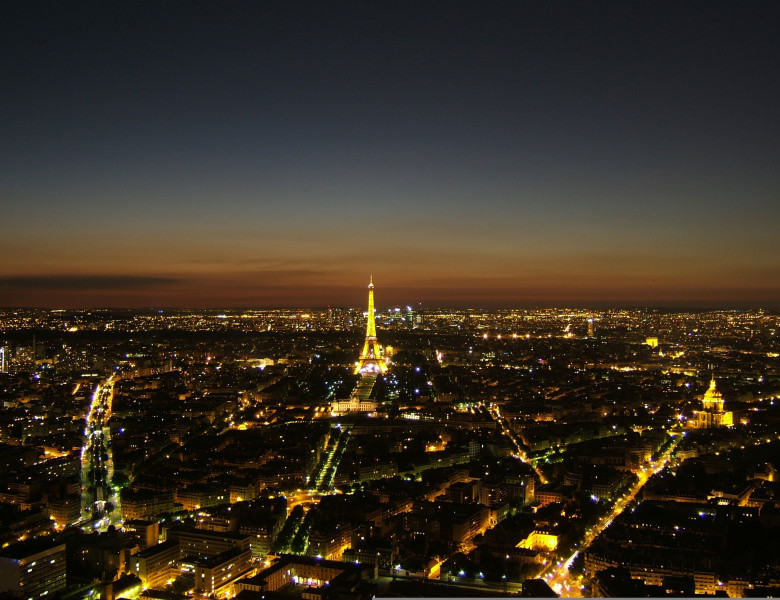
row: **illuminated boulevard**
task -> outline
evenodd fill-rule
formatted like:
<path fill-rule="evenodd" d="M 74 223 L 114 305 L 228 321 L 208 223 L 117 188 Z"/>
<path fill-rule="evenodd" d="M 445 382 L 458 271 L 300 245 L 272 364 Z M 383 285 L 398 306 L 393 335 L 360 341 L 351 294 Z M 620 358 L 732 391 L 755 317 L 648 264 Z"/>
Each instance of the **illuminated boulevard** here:
<path fill-rule="evenodd" d="M 109 421 L 111 417 L 114 383 L 113 376 L 97 386 L 87 416 L 87 425 L 84 433 L 87 440 L 82 450 L 81 466 L 82 494 L 82 503 L 84 522 L 90 524 L 95 529 L 104 529 L 109 525 L 119 523 L 120 510 L 118 497 L 111 484 L 113 479 L 113 467 Z"/>
<path fill-rule="evenodd" d="M 610 525 L 614 519 L 630 506 L 647 481 L 666 466 L 674 450 L 682 439 L 684 434 L 678 433 L 673 434 L 673 441 L 656 460 L 636 471 L 637 479 L 636 483 L 620 497 L 616 501 L 610 513 L 599 520 L 597 524 L 587 530 L 585 537 L 578 544 L 578 549 L 567 558 L 552 562 L 541 571 L 539 576 L 544 578 L 550 587 L 563 597 L 582 597 L 582 580 L 581 576 L 572 577 L 569 572 L 574 561 L 580 553 L 585 551 L 604 529 Z M 509 422 L 501 416 L 500 411 L 497 407 L 491 405 L 488 411 L 502 430 L 502 434 L 508 437 L 516 451 L 516 457 L 526 463 L 534 465 L 527 457 Z M 545 481 L 544 477 L 534 464 L 535 470 L 541 482 Z M 475 584 L 471 587 L 482 587 L 482 584 Z"/>
<path fill-rule="evenodd" d="M 588 530 L 577 551 L 566 559 L 552 563 L 540 573 L 540 577 L 544 577 L 550 587 L 563 597 L 582 597 L 582 581 L 580 576 L 572 577 L 569 573 L 570 567 L 579 554 L 585 551 L 601 532 L 605 529 L 625 510 L 630 507 L 637 495 L 652 476 L 660 471 L 667 465 L 673 452 L 682 439 L 684 434 L 675 433 L 673 441 L 659 457 L 637 472 L 638 480 L 625 494 L 618 498 L 610 514 L 601 518 L 596 525 Z"/>

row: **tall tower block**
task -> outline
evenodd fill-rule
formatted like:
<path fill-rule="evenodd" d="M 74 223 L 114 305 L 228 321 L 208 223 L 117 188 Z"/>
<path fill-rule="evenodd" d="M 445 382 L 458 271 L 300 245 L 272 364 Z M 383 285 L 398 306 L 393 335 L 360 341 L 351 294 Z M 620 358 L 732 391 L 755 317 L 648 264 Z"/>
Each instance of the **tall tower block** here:
<path fill-rule="evenodd" d="M 366 336 L 362 350 L 356 366 L 355 373 L 362 374 L 371 374 L 384 373 L 387 369 L 386 365 L 381 358 L 381 354 L 376 335 L 375 314 L 373 293 L 374 289 L 373 278 L 371 277 L 368 289 L 368 307 Z"/>

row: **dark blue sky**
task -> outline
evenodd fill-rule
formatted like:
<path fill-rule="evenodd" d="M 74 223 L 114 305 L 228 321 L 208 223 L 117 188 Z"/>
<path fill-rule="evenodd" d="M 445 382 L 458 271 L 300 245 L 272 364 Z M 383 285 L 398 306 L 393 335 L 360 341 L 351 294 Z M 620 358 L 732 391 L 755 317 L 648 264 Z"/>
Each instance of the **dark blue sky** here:
<path fill-rule="evenodd" d="M 9 1 L 0 4 L 0 193 L 4 199 L 0 235 L 0 303 L 50 306 L 135 305 L 310 305 L 362 303 L 368 274 L 375 275 L 378 304 L 417 302 L 484 306 L 542 304 L 780 305 L 780 254 L 776 238 L 780 214 L 780 43 L 780 6 L 775 2 L 106 2 L 84 3 Z"/>

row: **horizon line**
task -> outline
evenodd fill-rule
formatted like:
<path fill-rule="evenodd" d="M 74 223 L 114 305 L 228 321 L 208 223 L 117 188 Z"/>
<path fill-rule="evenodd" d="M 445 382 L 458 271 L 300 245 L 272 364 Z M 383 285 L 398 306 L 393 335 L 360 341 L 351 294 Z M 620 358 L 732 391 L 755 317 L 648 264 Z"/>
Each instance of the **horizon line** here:
<path fill-rule="evenodd" d="M 757 311 L 780 312 L 780 306 L 774 307 L 756 304 L 700 304 L 696 303 L 616 304 L 597 303 L 589 304 L 559 304 L 497 305 L 490 306 L 446 304 L 423 306 L 421 302 L 416 304 L 397 304 L 387 305 L 394 307 L 412 306 L 415 311 L 422 310 L 494 311 L 555 309 L 560 310 L 632 310 L 696 312 L 737 311 Z M 366 311 L 361 306 L 341 305 L 216 305 L 204 306 L 150 305 L 134 307 L 128 306 L 90 306 L 78 307 L 46 306 L 0 305 L 0 310 L 40 310 L 52 312 L 87 311 L 199 311 L 293 310 L 297 311 L 338 309 Z M 378 314 L 385 311 L 374 309 Z"/>

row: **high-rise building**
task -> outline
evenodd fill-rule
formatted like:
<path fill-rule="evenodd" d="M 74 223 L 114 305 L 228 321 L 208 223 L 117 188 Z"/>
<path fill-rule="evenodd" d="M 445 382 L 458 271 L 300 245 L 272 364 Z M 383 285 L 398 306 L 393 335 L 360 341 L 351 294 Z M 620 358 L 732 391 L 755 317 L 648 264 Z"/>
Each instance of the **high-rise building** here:
<path fill-rule="evenodd" d="M 373 293 L 374 289 L 373 278 L 371 277 L 369 285 L 367 321 L 366 332 L 366 336 L 361 354 L 356 365 L 355 373 L 360 374 L 371 374 L 384 373 L 387 368 L 386 363 L 382 360 L 381 351 L 377 340 L 375 319 L 374 298 Z"/>
<path fill-rule="evenodd" d="M 0 551 L 0 593 L 9 592 L 25 600 L 41 598 L 65 589 L 66 585 L 66 547 L 64 542 L 58 542 L 41 538 L 15 544 Z"/>
<path fill-rule="evenodd" d="M 140 578 L 144 586 L 152 588 L 164 587 L 169 580 L 176 577 L 176 568 L 177 562 L 180 557 L 180 550 L 178 541 L 171 540 L 159 544 L 153 545 L 139 552 L 131 557 L 129 568 L 130 572 Z"/>

